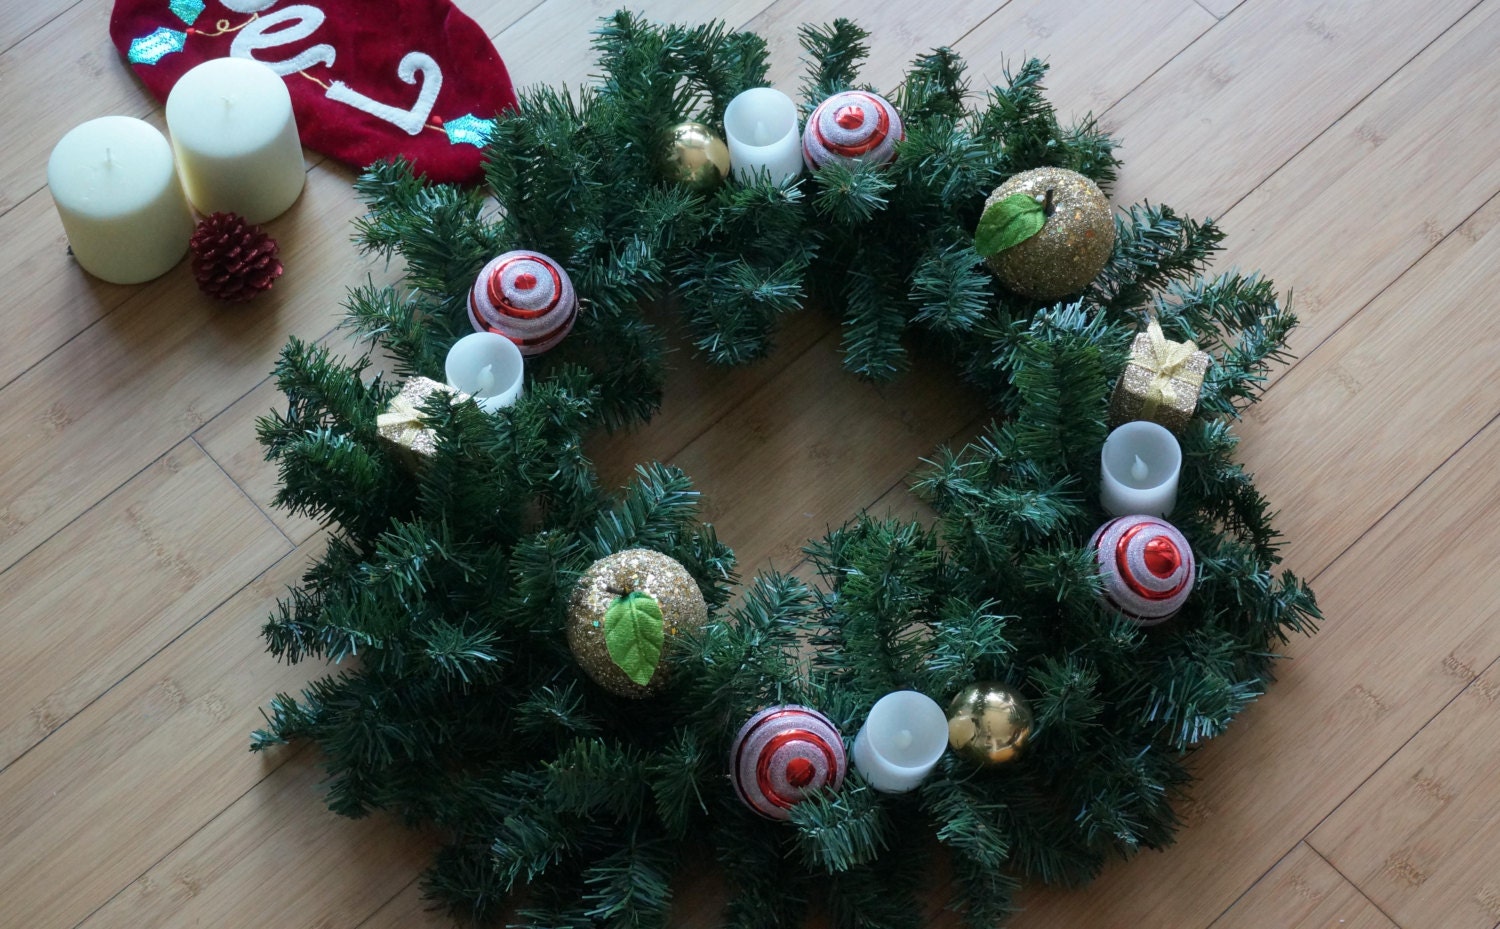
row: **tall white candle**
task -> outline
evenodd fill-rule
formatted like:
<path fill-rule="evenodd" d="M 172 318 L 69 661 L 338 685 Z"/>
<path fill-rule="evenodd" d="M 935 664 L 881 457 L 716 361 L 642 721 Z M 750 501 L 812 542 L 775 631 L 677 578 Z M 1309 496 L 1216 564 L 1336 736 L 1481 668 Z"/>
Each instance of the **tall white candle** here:
<path fill-rule="evenodd" d="M 935 701 L 917 691 L 897 691 L 886 695 L 876 702 L 855 740 L 853 751 L 854 765 L 875 790 L 888 793 L 908 792 L 919 785 L 938 761 L 948 743 L 948 726 L 946 714 Z"/>
<path fill-rule="evenodd" d="M 496 333 L 482 332 L 465 336 L 453 345 L 445 359 L 445 374 L 448 385 L 458 391 L 472 396 L 482 409 L 492 412 L 513 404 L 521 393 L 523 378 L 523 359 L 520 350 L 512 340 Z"/>
<path fill-rule="evenodd" d="M 75 258 L 83 269 L 105 281 L 131 285 L 163 275 L 185 255 L 195 224 L 184 198 L 167 141 L 155 128 L 140 119 L 109 115 L 83 123 L 64 135 L 53 149 L 47 167 L 48 186 Z"/>
<path fill-rule="evenodd" d="M 750 182 L 763 173 L 767 174 L 774 183 L 781 185 L 799 176 L 803 168 L 803 163 L 796 107 L 790 98 L 773 88 L 761 87 L 745 91 L 734 98 L 726 109 L 724 117 L 725 134 L 730 154 L 731 170 L 735 177 L 742 182 Z"/>
<path fill-rule="evenodd" d="M 1113 516 L 1138 515 L 1168 516 L 1175 505 L 1182 455 L 1180 445 L 1169 430 L 1155 422 L 1133 421 L 1121 425 L 1109 434 L 1101 452 L 1100 502 L 1104 509 Z"/>
<path fill-rule="evenodd" d="M 171 90 L 164 111 L 188 198 L 201 213 L 235 212 L 254 224 L 274 219 L 292 205 L 301 192 L 306 176 L 290 95 L 280 76 L 263 63 L 239 58 L 223 58 L 206 61 L 183 74 Z"/>

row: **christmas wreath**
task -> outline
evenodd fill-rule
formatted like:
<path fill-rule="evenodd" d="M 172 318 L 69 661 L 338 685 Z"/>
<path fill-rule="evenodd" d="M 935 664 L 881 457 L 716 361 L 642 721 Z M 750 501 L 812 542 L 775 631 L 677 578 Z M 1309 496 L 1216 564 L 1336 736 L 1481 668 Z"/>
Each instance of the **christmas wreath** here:
<path fill-rule="evenodd" d="M 385 351 L 404 387 L 294 339 L 275 371 L 289 407 L 260 421 L 261 440 L 282 474 L 278 503 L 332 526 L 327 549 L 264 627 L 270 651 L 291 663 L 316 656 L 343 669 L 271 704 L 254 749 L 308 738 L 324 751 L 329 807 L 351 817 L 379 810 L 440 830 L 444 845 L 424 878 L 427 896 L 464 919 L 555 927 L 665 925 L 679 866 L 708 852 L 723 866 L 729 926 L 796 926 L 815 900 L 838 926 L 915 926 L 924 871 L 912 864 L 947 849 L 954 905 L 977 928 L 1002 920 L 1022 879 L 1078 885 L 1111 858 L 1170 843 L 1190 750 L 1221 732 L 1270 682 L 1276 642 L 1317 622 L 1313 593 L 1279 563 L 1268 505 L 1234 459 L 1234 426 L 1296 322 L 1267 279 L 1233 273 L 1200 277 L 1222 233 L 1160 205 L 1133 206 L 1098 229 L 1083 202 L 1108 190 L 1118 163 L 1094 123 L 1062 127 L 1041 93 L 1045 65 L 1029 60 L 971 110 L 960 59 L 945 48 L 917 58 L 890 103 L 857 82 L 865 34 L 847 20 L 801 30 L 810 70 L 801 94 L 813 170 L 799 180 L 725 180 L 716 142 L 731 100 L 767 80 L 766 42 L 719 26 L 660 27 L 621 12 L 597 32 L 602 82 L 575 94 L 532 88 L 489 138 L 485 189 L 429 184 L 401 163 L 376 165 L 360 178 L 360 244 L 404 261 L 404 283 L 352 291 L 347 321 Z M 661 399 L 664 341 L 650 315 L 674 305 L 709 363 L 738 365 L 768 353 L 777 317 L 807 305 L 841 315 L 844 365 L 867 380 L 896 377 L 915 352 L 958 367 L 996 418 L 975 442 L 934 452 L 911 486 L 939 514 L 934 526 L 859 516 L 806 547 L 817 580 L 762 573 L 734 593 L 734 555 L 696 515 L 698 502 L 685 473 L 647 463 L 620 494 L 604 492 L 582 447 L 586 434 L 647 419 Z M 1112 418 L 1168 421 L 1180 446 L 1180 480 L 1170 519 L 1111 520 L 1099 500 L 1100 453 Z M 537 293 L 565 311 L 533 336 L 508 332 L 529 354 L 525 392 L 495 413 L 432 387 L 454 342 L 508 308 L 532 320 Z M 893 789 L 862 761 L 859 733 L 882 696 L 914 690 L 948 706 L 934 766 Z M 861 149 L 840 134 L 873 122 L 897 141 L 870 157 L 821 157 Z M 1098 251 L 1099 266 L 1075 282 L 1080 248 Z M 517 250 L 525 261 L 504 271 L 488 265 Z M 900 745 L 932 741 L 913 723 Z"/>

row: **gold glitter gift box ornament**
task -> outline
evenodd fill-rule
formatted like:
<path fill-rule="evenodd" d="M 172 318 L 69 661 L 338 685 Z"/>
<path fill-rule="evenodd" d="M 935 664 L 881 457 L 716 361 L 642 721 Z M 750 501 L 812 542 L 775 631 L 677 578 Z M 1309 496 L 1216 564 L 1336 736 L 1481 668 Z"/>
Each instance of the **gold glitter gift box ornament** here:
<path fill-rule="evenodd" d="M 414 470 L 424 464 L 436 451 L 437 437 L 435 430 L 428 428 L 422 419 L 422 408 L 429 398 L 437 393 L 448 395 L 452 404 L 468 399 L 468 395 L 457 392 L 446 384 L 423 377 L 413 377 L 404 383 L 401 390 L 391 401 L 385 410 L 377 416 L 376 423 L 381 443 L 394 453 L 407 467 Z"/>
<path fill-rule="evenodd" d="M 1148 420 L 1159 424 L 1174 432 L 1180 432 L 1193 417 L 1211 356 L 1191 341 L 1180 343 L 1166 339 L 1157 319 L 1153 315 L 1145 332 L 1137 334 L 1131 346 L 1131 356 L 1112 394 L 1109 411 L 1112 426 L 1135 420 Z"/>

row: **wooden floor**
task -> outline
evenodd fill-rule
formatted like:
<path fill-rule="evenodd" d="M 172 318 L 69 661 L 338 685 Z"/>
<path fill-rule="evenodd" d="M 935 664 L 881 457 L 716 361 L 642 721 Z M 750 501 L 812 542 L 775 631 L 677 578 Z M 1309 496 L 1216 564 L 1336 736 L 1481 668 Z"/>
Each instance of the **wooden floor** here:
<path fill-rule="evenodd" d="M 858 6 L 829 0 L 664 0 L 635 4 L 661 20 L 724 18 L 770 37 L 778 85 L 795 88 L 797 24 L 853 14 L 874 34 L 869 80 L 890 87 L 911 55 L 936 45 L 955 45 L 981 88 L 1026 53 L 1052 61 L 1051 95 L 1065 114 L 1095 111 L 1124 144 L 1117 204 L 1148 198 L 1224 222 L 1230 245 L 1220 264 L 1262 269 L 1296 297 L 1299 354 L 1243 428 L 1243 456 L 1280 512 L 1290 566 L 1313 580 L 1328 620 L 1320 636 L 1291 644 L 1279 686 L 1201 755 L 1179 845 L 1120 864 L 1083 891 L 1027 893 L 1016 929 L 1129 927 L 1495 929 L 1500 917 L 1500 525 L 1500 202 L 1500 0 L 950 0 Z M 245 750 L 261 704 L 320 670 L 275 664 L 259 642 L 260 621 L 321 540 L 317 527 L 269 508 L 275 480 L 255 445 L 253 419 L 279 402 L 266 376 L 287 334 L 334 343 L 344 288 L 386 271 L 358 259 L 350 244 L 352 173 L 309 152 L 309 185 L 297 207 L 273 223 L 288 272 L 268 298 L 230 309 L 198 296 L 185 266 L 142 287 L 101 285 L 72 265 L 43 180 L 49 148 L 74 123 L 113 112 L 162 119 L 107 40 L 110 0 L 0 0 L 0 490 L 0 927 L 23 929 L 158 927 L 388 929 L 439 926 L 413 883 L 432 842 L 384 820 L 339 820 L 319 805 L 317 757 L 307 749 L 258 758 Z M 811 313 L 791 323 L 772 361 L 725 376 L 682 356 L 666 411 L 648 430 L 595 446 L 603 472 L 617 478 L 650 456 L 678 462 L 699 480 L 720 533 L 750 567 L 795 564 L 801 541 L 867 505 L 910 511 L 900 483 L 922 454 L 973 427 L 976 411 L 948 375 L 927 370 L 877 391 L 838 372 L 835 334 Z M 587 32 L 606 0 L 460 0 L 492 37 L 518 83 L 582 83 L 590 71 Z M 699 888 L 680 901 L 682 925 L 716 925 L 713 896 Z"/>

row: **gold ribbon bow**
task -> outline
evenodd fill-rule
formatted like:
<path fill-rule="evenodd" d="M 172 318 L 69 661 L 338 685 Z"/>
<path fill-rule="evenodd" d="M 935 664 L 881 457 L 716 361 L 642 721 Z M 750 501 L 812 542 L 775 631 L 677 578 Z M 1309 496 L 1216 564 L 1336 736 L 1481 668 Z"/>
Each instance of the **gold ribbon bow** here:
<path fill-rule="evenodd" d="M 1181 378 L 1196 386 L 1201 385 L 1203 374 L 1185 367 L 1199 349 L 1194 341 L 1179 343 L 1166 339 L 1155 315 L 1149 318 L 1146 332 L 1149 345 L 1149 354 L 1145 357 L 1135 357 L 1132 361 L 1152 374 L 1140 414 L 1141 419 L 1151 419 L 1162 404 L 1170 405 L 1176 402 L 1177 394 L 1173 384 L 1174 379 Z"/>
<path fill-rule="evenodd" d="M 377 429 L 383 431 L 394 428 L 407 429 L 411 428 L 420 429 L 425 427 L 421 417 L 421 411 L 403 392 L 392 399 L 387 411 L 378 415 L 376 421 Z"/>

